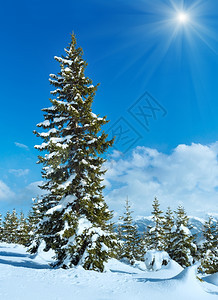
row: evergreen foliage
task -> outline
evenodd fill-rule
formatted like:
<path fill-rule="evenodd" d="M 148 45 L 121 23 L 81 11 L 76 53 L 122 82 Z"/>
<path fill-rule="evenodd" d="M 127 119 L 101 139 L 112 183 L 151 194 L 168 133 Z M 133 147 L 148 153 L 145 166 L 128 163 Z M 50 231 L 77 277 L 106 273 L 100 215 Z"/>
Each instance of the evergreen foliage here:
<path fill-rule="evenodd" d="M 0 241 L 3 241 L 3 229 L 2 218 L 2 214 L 0 214 Z"/>
<path fill-rule="evenodd" d="M 155 196 L 155 198 L 152 205 L 153 206 L 152 217 L 154 224 L 154 226 L 148 226 L 147 231 L 147 236 L 146 238 L 148 246 L 148 250 L 150 250 L 154 249 L 159 250 L 159 251 L 164 250 L 165 240 L 164 242 L 165 237 L 164 233 L 163 224 L 164 220 L 163 213 L 160 209 L 160 205 L 158 200 Z"/>
<path fill-rule="evenodd" d="M 9 243 L 17 243 L 18 241 L 18 219 L 17 214 L 15 209 L 14 208 L 11 214 L 9 211 L 8 211 L 4 219 L 3 224 L 3 241 Z"/>
<path fill-rule="evenodd" d="M 42 177 L 47 180 L 41 187 L 48 192 L 42 199 L 40 212 L 43 216 L 37 229 L 35 243 L 31 248 L 31 252 L 36 252 L 43 239 L 46 245 L 45 250 L 53 249 L 56 254 L 56 265 L 65 268 L 80 264 L 86 269 L 103 271 L 105 262 L 110 256 L 115 243 L 115 237 L 112 231 L 112 225 L 107 223 L 112 219 L 112 214 L 108 209 L 102 195 L 102 191 L 104 187 L 101 183 L 103 174 L 102 165 L 105 160 L 101 157 L 112 144 L 114 140 L 106 141 L 107 135 L 100 128 L 107 122 L 106 117 L 100 118 L 92 112 L 92 104 L 98 85 L 93 86 L 91 80 L 84 74 L 87 63 L 82 59 L 83 51 L 76 46 L 76 37 L 72 35 L 71 43 L 65 51 L 65 56 L 54 58 L 60 63 L 60 71 L 57 75 L 51 74 L 50 82 L 56 89 L 51 93 L 56 99 L 50 99 L 52 106 L 43 110 L 45 120 L 36 126 L 43 128 L 47 132 L 35 133 L 45 141 L 39 146 L 35 147 L 41 151 L 46 151 L 45 156 L 39 156 L 39 163 L 43 164 Z"/>
<path fill-rule="evenodd" d="M 16 239 L 18 244 L 21 244 L 25 246 L 29 246 L 30 245 L 30 241 L 29 232 L 30 230 L 28 222 L 25 218 L 23 212 L 21 212 L 20 215 L 20 217 L 18 221 L 17 235 Z"/>
<path fill-rule="evenodd" d="M 164 235 L 164 250 L 170 255 L 171 255 L 173 243 L 173 235 L 174 235 L 172 231 L 174 224 L 174 218 L 173 213 L 170 207 L 168 207 L 164 217 L 163 225 Z"/>
<path fill-rule="evenodd" d="M 140 244 L 141 240 L 137 230 L 137 226 L 133 224 L 133 220 L 132 215 L 133 211 L 130 210 L 131 208 L 127 197 L 125 208 L 124 216 L 120 217 L 120 221 L 122 222 L 118 227 L 118 237 L 119 241 L 118 256 L 119 259 L 124 259 L 128 261 L 132 265 L 136 262 L 134 261 L 141 259 L 143 255 L 141 252 L 144 250 L 140 249 Z"/>
<path fill-rule="evenodd" d="M 37 228 L 37 226 L 41 219 L 42 215 L 40 211 L 41 205 L 41 200 L 37 197 L 32 199 L 33 203 L 30 211 L 28 215 L 27 220 L 29 228 L 29 244 L 30 244 L 34 241 L 35 235 Z"/>
<path fill-rule="evenodd" d="M 200 271 L 204 273 L 211 274 L 218 272 L 218 228 L 217 221 L 214 221 L 212 217 L 209 217 L 208 221 L 205 222 L 203 230 L 204 242 L 200 250 L 201 254 L 201 265 L 199 268 Z"/>
<path fill-rule="evenodd" d="M 138 248 L 139 255 L 138 256 L 138 260 L 144 261 L 144 257 L 147 251 L 148 251 L 148 247 L 147 234 L 145 230 L 139 238 L 139 241 L 137 246 Z"/>
<path fill-rule="evenodd" d="M 189 219 L 186 214 L 184 208 L 181 206 L 179 206 L 176 212 L 176 217 L 175 224 L 172 230 L 172 247 L 170 253 L 169 253 L 172 259 L 173 259 L 177 262 L 183 267 L 187 267 L 191 265 L 194 261 L 194 257 L 196 252 L 197 247 L 194 243 L 194 238 L 191 233 L 190 231 L 191 227 L 189 223 Z"/>

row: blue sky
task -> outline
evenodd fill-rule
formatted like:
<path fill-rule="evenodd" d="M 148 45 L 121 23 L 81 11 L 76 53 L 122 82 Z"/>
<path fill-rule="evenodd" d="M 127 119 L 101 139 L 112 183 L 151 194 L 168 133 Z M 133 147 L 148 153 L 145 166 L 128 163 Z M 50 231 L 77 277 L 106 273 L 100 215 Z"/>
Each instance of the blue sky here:
<path fill-rule="evenodd" d="M 52 88 L 48 81 L 49 74 L 58 72 L 58 65 L 52 57 L 64 54 L 63 50 L 70 41 L 70 33 L 74 30 L 79 44 L 84 50 L 84 57 L 89 64 L 86 74 L 96 83 L 101 82 L 93 107 L 94 112 L 107 116 L 111 121 L 105 129 L 111 134 L 121 128 L 128 130 L 129 144 L 117 143 L 114 148 L 123 153 L 122 160 L 118 154 L 116 160 L 127 162 L 134 161 L 133 157 L 137 146 L 144 147 L 143 157 L 151 156 L 146 149 L 153 149 L 173 160 L 177 164 L 190 164 L 185 156 L 181 156 L 178 162 L 172 155 L 181 151 L 179 145 L 186 144 L 195 158 L 196 147 L 192 148 L 191 143 L 202 145 L 199 149 L 211 153 L 205 166 L 210 169 L 218 162 L 210 158 L 217 155 L 215 144 L 218 139 L 218 60 L 217 55 L 218 5 L 217 1 L 142 0 L 130 1 L 115 0 L 47 1 L 36 0 L 19 2 L 14 1 L 1 3 L 0 15 L 1 45 L 0 51 L 1 63 L 0 81 L 1 85 L 1 107 L 0 190 L 0 211 L 4 214 L 6 210 L 15 207 L 27 211 L 31 203 L 31 197 L 38 193 L 37 186 L 41 178 L 41 166 L 36 165 L 37 153 L 33 146 L 41 141 L 32 134 L 38 123 L 43 120 L 41 109 L 49 105 L 49 93 Z M 172 187 L 162 188 L 164 180 L 172 180 L 176 175 L 167 173 L 165 165 L 164 179 L 155 177 L 161 183 L 157 190 L 152 188 L 146 199 L 146 205 L 150 203 L 156 194 L 163 198 L 172 192 Z M 144 100 L 156 107 L 155 116 L 141 119 L 136 111 L 142 106 Z M 193 197 L 201 191 L 206 183 L 196 178 L 195 185 L 186 196 L 194 204 L 189 208 L 194 214 L 196 202 Z M 177 17 L 179 11 L 188 11 L 189 17 L 187 24 L 179 23 Z M 115 197 L 119 186 L 118 181 L 107 189 L 107 198 Z M 217 188 L 215 182 L 211 187 L 210 193 L 211 205 L 209 211 L 216 202 Z M 120 184 L 125 186 L 123 197 L 129 193 L 135 194 L 128 188 L 131 184 L 128 180 Z M 185 187 L 175 195 L 180 202 Z M 132 200 L 138 213 L 140 213 L 139 205 Z M 184 168 L 182 176 L 186 176 L 190 170 Z M 194 164 L 195 174 L 199 173 L 198 165 Z M 216 170 L 212 181 L 218 179 Z M 205 190 L 200 198 L 207 197 Z M 140 204 L 142 195 L 137 197 Z M 203 151 L 202 157 L 208 157 Z"/>

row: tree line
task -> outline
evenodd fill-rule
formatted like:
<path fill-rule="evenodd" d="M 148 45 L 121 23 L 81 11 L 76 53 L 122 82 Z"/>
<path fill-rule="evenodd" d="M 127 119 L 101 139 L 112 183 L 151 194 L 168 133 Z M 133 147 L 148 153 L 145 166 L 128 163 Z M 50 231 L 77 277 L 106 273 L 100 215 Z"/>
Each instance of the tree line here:
<path fill-rule="evenodd" d="M 174 213 L 169 206 L 164 214 L 160 207 L 159 201 L 156 197 L 152 205 L 153 209 L 151 213 L 152 215 L 153 226 L 148 225 L 143 234 L 140 234 L 132 216 L 131 207 L 127 198 L 126 202 L 124 215 L 119 217 L 119 221 L 113 233 L 116 238 L 116 245 L 110 256 L 133 265 L 138 261 L 144 261 L 145 253 L 150 250 L 165 251 L 169 254 L 170 258 L 174 260 L 184 268 L 190 266 L 197 261 L 200 261 L 199 271 L 203 273 L 211 274 L 218 271 L 218 247 L 217 243 L 218 237 L 218 228 L 217 221 L 210 217 L 205 222 L 202 229 L 202 237 L 201 241 L 197 243 L 196 236 L 191 233 L 192 226 L 183 206 L 179 206 Z M 34 241 L 38 224 L 41 218 L 40 207 L 40 199 L 34 199 L 33 205 L 29 213 L 26 218 L 22 212 L 18 215 L 14 208 L 11 214 L 8 210 L 3 221 L 0 214 L 0 242 L 21 244 L 28 248 Z"/>
<path fill-rule="evenodd" d="M 124 259 L 133 264 L 138 260 L 144 260 L 145 253 L 149 250 L 166 251 L 169 255 L 169 256 L 183 267 L 187 267 L 198 261 L 200 262 L 199 271 L 201 272 L 210 274 L 218 272 L 218 226 L 217 221 L 210 217 L 205 222 L 202 229 L 202 239 L 198 244 L 196 240 L 197 236 L 191 233 L 192 226 L 183 206 L 178 206 L 177 210 L 174 213 L 169 206 L 164 215 L 160 208 L 159 200 L 156 197 L 153 203 L 152 219 L 154 226 L 147 226 L 146 231 L 140 235 L 137 229 L 137 226 L 133 220 L 131 208 L 127 198 L 126 202 L 124 215 L 119 218 L 121 222 L 118 226 L 118 241 L 119 239 L 117 255 L 119 259 Z"/>
<path fill-rule="evenodd" d="M 20 244 L 26 247 L 29 247 L 33 241 L 37 225 L 40 219 L 40 215 L 38 207 L 40 202 L 39 199 L 35 198 L 32 206 L 26 218 L 22 211 L 18 214 L 15 208 L 12 212 L 8 211 L 7 212 L 4 217 L 4 219 L 0 213 L 0 241 L 2 242 Z"/>

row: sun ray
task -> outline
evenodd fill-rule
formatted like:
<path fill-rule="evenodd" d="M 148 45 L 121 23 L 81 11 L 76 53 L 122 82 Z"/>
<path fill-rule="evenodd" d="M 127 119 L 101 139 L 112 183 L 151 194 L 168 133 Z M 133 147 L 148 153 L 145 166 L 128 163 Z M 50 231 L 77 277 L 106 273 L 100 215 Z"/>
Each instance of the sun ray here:
<path fill-rule="evenodd" d="M 217 55 L 217 36 L 211 29 L 212 27 L 208 26 L 209 7 L 201 0 L 197 0 L 190 4 L 184 1 L 177 1 L 169 0 L 167 1 L 157 0 L 151 3 L 151 0 L 143 0 L 144 6 L 137 6 L 137 11 L 140 17 L 139 21 L 125 31 L 125 35 L 126 42 L 113 51 L 119 53 L 128 48 L 134 50 L 134 56 L 129 56 L 124 65 L 120 67 L 116 78 L 124 75 L 126 71 L 136 65 L 138 71 L 133 74 L 131 79 L 143 77 L 144 82 L 148 82 L 159 67 L 165 60 L 169 60 L 168 54 L 175 59 L 177 63 L 181 63 L 185 55 L 190 64 L 198 57 L 200 64 L 200 54 L 196 46 L 199 42 L 203 44 L 215 54 Z M 196 53 L 193 52 L 195 48 Z"/>

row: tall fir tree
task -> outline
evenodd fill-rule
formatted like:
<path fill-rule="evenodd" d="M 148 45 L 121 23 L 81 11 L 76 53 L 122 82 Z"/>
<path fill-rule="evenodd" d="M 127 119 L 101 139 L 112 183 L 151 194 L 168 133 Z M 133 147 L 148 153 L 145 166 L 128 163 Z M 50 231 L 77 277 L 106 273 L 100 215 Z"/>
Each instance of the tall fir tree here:
<path fill-rule="evenodd" d="M 199 268 L 200 271 L 204 273 L 211 274 L 218 272 L 218 222 L 216 221 L 211 217 L 209 217 L 208 221 L 205 222 L 203 230 L 204 242 L 200 250 L 201 256 L 201 264 Z"/>
<path fill-rule="evenodd" d="M 155 198 L 152 205 L 153 207 L 152 215 L 152 219 L 154 223 L 154 226 L 148 226 L 147 229 L 147 236 L 146 238 L 148 246 L 148 250 L 153 250 L 151 249 L 160 250 L 158 251 L 164 250 L 164 244 L 165 246 L 164 239 L 165 237 L 163 227 L 163 222 L 164 220 L 163 213 L 160 209 L 160 205 L 158 200 L 155 196 Z"/>
<path fill-rule="evenodd" d="M 132 215 L 133 211 L 131 211 L 131 207 L 127 198 L 126 200 L 124 216 L 120 217 L 121 224 L 118 227 L 118 235 L 119 241 L 118 254 L 118 258 L 127 260 L 130 264 L 134 264 L 136 260 L 140 260 L 142 257 L 140 246 L 140 237 L 137 230 L 137 226 L 135 224 L 134 226 Z"/>
<path fill-rule="evenodd" d="M 53 249 L 56 254 L 56 265 L 65 268 L 80 264 L 86 269 L 104 271 L 104 263 L 110 256 L 116 239 L 112 231 L 112 225 L 108 222 L 112 219 L 112 214 L 104 200 L 102 193 L 103 188 L 102 177 L 105 172 L 101 167 L 104 162 L 103 153 L 113 144 L 113 140 L 106 141 L 107 135 L 101 131 L 101 127 L 108 122 L 105 117 L 101 118 L 92 112 L 92 105 L 98 85 L 92 86 L 92 80 L 84 75 L 87 64 L 83 59 L 83 50 L 76 46 L 76 39 L 73 33 L 71 43 L 65 51 L 65 56 L 54 58 L 60 63 L 60 71 L 57 75 L 51 74 L 50 82 L 56 89 L 51 93 L 56 99 L 50 99 L 52 106 L 43 110 L 45 120 L 37 126 L 49 131 L 35 133 L 45 141 L 35 148 L 46 151 L 45 156 L 39 156 L 39 163 L 43 164 L 42 176 L 47 182 L 41 186 L 47 193 L 42 199 L 41 212 L 44 216 L 39 224 L 36 234 L 36 241 L 31 251 L 36 252 L 41 241 L 46 242 L 45 250 Z"/>
<path fill-rule="evenodd" d="M 172 230 L 174 225 L 174 221 L 173 212 L 170 207 L 168 207 L 164 217 L 163 225 L 164 235 L 164 250 L 171 256 L 172 247 L 173 243 L 173 235 Z"/>
<path fill-rule="evenodd" d="M 191 229 L 191 225 L 189 223 L 189 219 L 183 207 L 179 206 L 177 209 L 176 214 L 175 225 L 173 226 L 172 233 L 172 246 L 170 253 L 169 253 L 172 259 L 173 259 L 183 267 L 187 267 L 193 264 L 197 248 L 194 242 L 194 236 L 192 236 L 190 229 Z"/>

